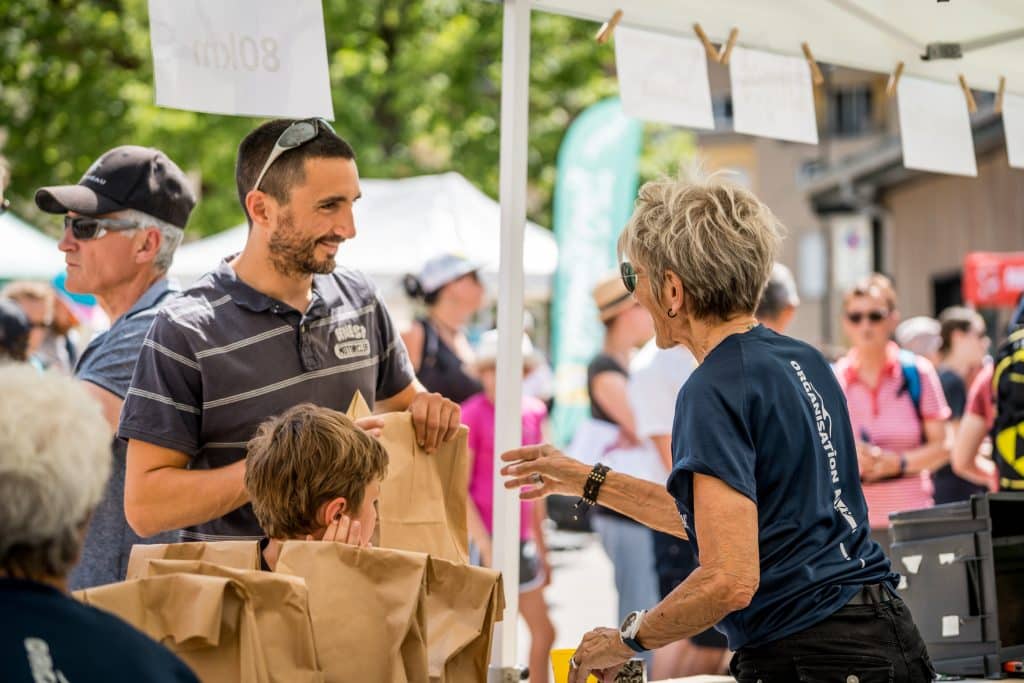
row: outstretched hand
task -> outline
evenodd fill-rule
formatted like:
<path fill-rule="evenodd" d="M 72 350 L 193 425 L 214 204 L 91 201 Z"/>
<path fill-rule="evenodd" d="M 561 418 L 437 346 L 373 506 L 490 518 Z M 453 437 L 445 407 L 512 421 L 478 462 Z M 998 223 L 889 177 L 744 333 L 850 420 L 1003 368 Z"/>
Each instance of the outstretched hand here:
<path fill-rule="evenodd" d="M 501 455 L 501 461 L 508 463 L 501 470 L 501 475 L 507 478 L 504 484 L 507 489 L 522 488 L 520 498 L 526 500 L 542 498 L 552 494 L 573 495 L 580 495 L 591 468 L 583 463 L 567 456 L 550 445 L 545 444 L 511 450 Z"/>

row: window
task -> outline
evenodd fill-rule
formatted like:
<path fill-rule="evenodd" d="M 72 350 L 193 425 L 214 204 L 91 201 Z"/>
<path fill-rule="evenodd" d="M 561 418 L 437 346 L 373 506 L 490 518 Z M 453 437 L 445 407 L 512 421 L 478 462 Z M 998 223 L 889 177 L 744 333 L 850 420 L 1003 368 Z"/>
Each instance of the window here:
<path fill-rule="evenodd" d="M 838 136 L 854 136 L 870 132 L 875 128 L 872 116 L 873 102 L 872 91 L 868 85 L 837 89 L 829 95 L 828 106 L 828 129 L 830 134 Z"/>

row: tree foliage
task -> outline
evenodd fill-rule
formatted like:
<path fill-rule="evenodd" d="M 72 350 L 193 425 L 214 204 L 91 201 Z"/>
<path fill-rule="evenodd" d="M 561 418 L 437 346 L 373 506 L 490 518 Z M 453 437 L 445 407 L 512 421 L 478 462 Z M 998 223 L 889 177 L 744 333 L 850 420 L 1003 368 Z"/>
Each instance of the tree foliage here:
<path fill-rule="evenodd" d="M 35 189 L 46 184 L 75 183 L 91 162 L 109 147 L 128 143 L 160 147 L 201 183 L 201 201 L 190 222 L 189 235 L 201 237 L 242 222 L 234 188 L 233 167 L 237 143 L 259 120 L 164 109 L 155 107 L 146 0 L 0 0 L 0 145 L 14 172 L 8 194 L 19 212 L 56 229 L 56 222 L 36 214 L 31 198 Z M 455 169 L 493 197 L 497 198 L 502 4 L 477 0 L 332 0 L 323 4 L 336 129 L 355 146 L 363 177 L 400 177 Z M 532 41 L 528 203 L 530 217 L 549 225 L 557 149 L 571 120 L 588 105 L 617 93 L 612 47 L 593 42 L 594 23 L 534 12 Z M 643 168 L 651 173 L 665 172 L 691 151 L 688 135 L 662 131 L 651 146 Z"/>

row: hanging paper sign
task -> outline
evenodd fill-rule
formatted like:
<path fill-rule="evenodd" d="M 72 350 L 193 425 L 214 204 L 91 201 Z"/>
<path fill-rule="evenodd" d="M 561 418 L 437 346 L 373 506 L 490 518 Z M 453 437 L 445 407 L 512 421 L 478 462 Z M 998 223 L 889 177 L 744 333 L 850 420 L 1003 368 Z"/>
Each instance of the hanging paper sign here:
<path fill-rule="evenodd" d="M 734 47 L 729 64 L 731 81 L 734 127 L 737 132 L 771 138 L 817 145 L 818 137 L 810 68 L 805 58 L 778 55 L 754 50 Z"/>
<path fill-rule="evenodd" d="M 220 114 L 298 118 L 317 116 L 333 120 L 323 15 L 320 0 L 216 0 L 149 0 L 150 26 L 157 106 Z"/>
<path fill-rule="evenodd" d="M 713 129 L 714 125 L 705 51 L 701 43 L 695 40 L 671 36 L 623 27 L 619 27 L 615 34 L 616 65 L 623 110 L 627 115 L 638 119 L 694 128 Z"/>
<path fill-rule="evenodd" d="M 1006 93 L 1004 97 L 1002 114 L 1009 165 L 1016 168 L 1024 168 L 1024 97 L 1017 95 Z"/>
<path fill-rule="evenodd" d="M 958 175 L 976 176 L 977 172 L 971 125 L 966 101 L 962 89 L 957 85 L 904 76 L 898 84 L 898 107 L 904 166 L 908 168 Z"/>

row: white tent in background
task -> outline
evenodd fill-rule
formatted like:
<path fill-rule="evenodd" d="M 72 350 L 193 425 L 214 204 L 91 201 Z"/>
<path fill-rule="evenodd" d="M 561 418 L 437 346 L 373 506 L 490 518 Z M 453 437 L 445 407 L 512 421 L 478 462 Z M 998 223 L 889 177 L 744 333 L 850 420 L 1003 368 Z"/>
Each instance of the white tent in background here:
<path fill-rule="evenodd" d="M 28 279 L 37 280 L 50 280 L 64 270 L 64 257 L 57 247 L 57 241 L 17 217 L 9 211 L 0 214 L 0 280 Z"/>
<path fill-rule="evenodd" d="M 490 281 L 489 291 L 496 294 L 499 259 L 500 206 L 457 172 L 395 180 L 361 179 L 362 198 L 355 205 L 357 238 L 343 245 L 338 253 L 338 263 L 360 270 L 373 278 L 389 300 L 396 298 L 403 274 L 418 272 L 425 259 L 445 251 L 455 251 L 484 264 L 484 277 Z M 170 273 L 184 284 L 193 281 L 216 266 L 221 259 L 242 249 L 249 229 L 243 224 L 213 236 L 179 247 Z M 545 300 L 550 297 L 551 279 L 557 265 L 557 245 L 550 232 L 533 223 L 526 223 L 524 261 L 527 299 Z"/>

